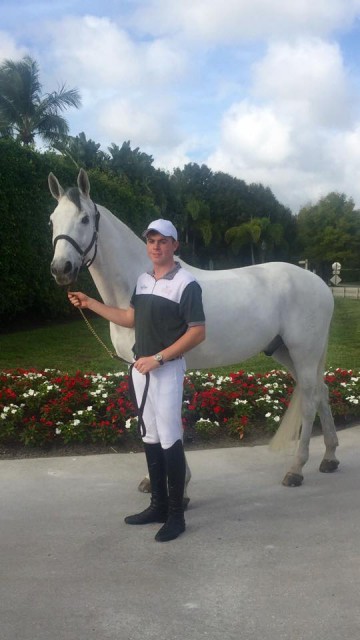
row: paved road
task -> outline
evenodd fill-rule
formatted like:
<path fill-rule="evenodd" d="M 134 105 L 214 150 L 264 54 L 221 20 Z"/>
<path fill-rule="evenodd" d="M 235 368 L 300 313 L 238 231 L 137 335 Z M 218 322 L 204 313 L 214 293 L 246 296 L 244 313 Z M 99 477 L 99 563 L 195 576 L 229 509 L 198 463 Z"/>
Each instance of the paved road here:
<path fill-rule="evenodd" d="M 144 470 L 144 456 L 138 454 L 0 461 L 1 533 L 0 640 L 340 640 L 358 640 L 360 632 L 360 426 L 340 432 L 340 470 L 331 476 L 317 472 L 323 449 L 319 436 L 311 442 L 311 458 L 306 468 L 304 485 L 300 488 L 284 488 L 279 484 L 288 464 L 287 456 L 270 453 L 265 446 L 189 452 L 188 457 L 192 470 L 191 505 L 187 515 L 187 532 L 176 541 L 160 544 L 153 541 L 158 525 L 135 528 L 123 524 L 123 516 L 147 505 L 148 497 L 135 491 Z"/>

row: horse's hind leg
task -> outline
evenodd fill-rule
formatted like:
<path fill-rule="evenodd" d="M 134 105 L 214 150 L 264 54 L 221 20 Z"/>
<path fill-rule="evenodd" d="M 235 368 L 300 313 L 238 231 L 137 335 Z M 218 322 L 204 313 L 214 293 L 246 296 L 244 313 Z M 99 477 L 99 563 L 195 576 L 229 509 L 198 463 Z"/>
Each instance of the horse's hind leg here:
<path fill-rule="evenodd" d="M 300 393 L 301 417 L 301 433 L 294 459 L 290 468 L 283 479 L 282 484 L 286 486 L 298 486 L 302 484 L 303 480 L 303 475 L 302 470 L 309 457 L 309 447 L 312 430 L 317 410 L 318 399 L 317 396 L 317 381 L 315 373 L 306 375 L 300 374 L 298 381 Z"/>
<path fill-rule="evenodd" d="M 339 462 L 336 457 L 335 452 L 338 445 L 338 440 L 335 425 L 329 403 L 329 394 L 327 386 L 324 382 L 320 390 L 320 401 L 318 410 L 322 428 L 326 450 L 322 461 L 320 465 L 319 470 L 324 473 L 330 473 L 335 471 L 339 467 Z"/>
<path fill-rule="evenodd" d="M 336 458 L 335 453 L 338 442 L 335 426 L 328 400 L 328 389 L 322 378 L 322 372 L 315 377 L 314 372 L 307 375 L 296 375 L 294 363 L 286 347 L 282 347 L 272 355 L 279 362 L 287 367 L 294 377 L 298 379 L 301 399 L 302 429 L 297 451 L 293 464 L 283 479 L 284 486 L 299 486 L 303 480 L 302 469 L 309 457 L 309 446 L 312 429 L 316 413 L 318 410 L 322 427 L 326 449 L 324 457 L 320 465 L 320 471 L 326 473 L 335 471 L 340 463 Z M 296 369 L 301 370 L 298 365 Z"/>
<path fill-rule="evenodd" d="M 309 457 L 309 446 L 313 425 L 315 418 L 319 399 L 317 389 L 318 385 L 316 361 L 309 365 L 305 368 L 297 363 L 284 345 L 276 351 L 273 356 L 275 360 L 285 365 L 297 382 L 297 388 L 300 398 L 300 407 L 298 410 L 296 404 L 294 411 L 298 414 L 299 410 L 301 414 L 301 433 L 293 463 L 283 479 L 282 484 L 285 486 L 300 486 L 303 481 L 303 475 L 302 470 Z M 296 421 L 296 415 L 292 416 Z M 298 419 L 300 423 L 300 415 Z"/>

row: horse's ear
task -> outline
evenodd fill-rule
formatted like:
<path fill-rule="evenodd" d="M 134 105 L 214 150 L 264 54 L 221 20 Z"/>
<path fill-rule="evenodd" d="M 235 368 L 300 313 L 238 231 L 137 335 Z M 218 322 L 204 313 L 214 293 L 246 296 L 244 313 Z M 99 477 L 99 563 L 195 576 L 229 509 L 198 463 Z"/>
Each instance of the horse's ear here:
<path fill-rule="evenodd" d="M 89 197 L 90 191 L 90 184 L 87 173 L 86 172 L 83 168 L 81 168 L 78 175 L 77 183 L 79 188 L 81 192 L 84 196 Z"/>
<path fill-rule="evenodd" d="M 64 195 L 64 191 L 60 184 L 58 180 L 53 173 L 50 173 L 48 177 L 48 183 L 50 191 L 52 195 L 55 199 L 59 201 L 62 196 Z"/>

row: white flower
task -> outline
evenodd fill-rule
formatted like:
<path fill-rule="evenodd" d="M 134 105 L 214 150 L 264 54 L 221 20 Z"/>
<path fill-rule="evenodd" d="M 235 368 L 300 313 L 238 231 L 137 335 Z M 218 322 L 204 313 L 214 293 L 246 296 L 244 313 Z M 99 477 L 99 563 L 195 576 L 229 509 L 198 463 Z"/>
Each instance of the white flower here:
<path fill-rule="evenodd" d="M 267 418 L 271 417 L 271 413 L 269 412 L 265 414 L 266 419 Z"/>
<path fill-rule="evenodd" d="M 280 421 L 280 417 L 279 416 L 275 416 L 274 419 L 275 422 L 279 422 Z"/>
<path fill-rule="evenodd" d="M 38 395 L 38 392 L 37 392 L 32 389 L 30 389 L 26 394 L 26 391 L 23 395 L 23 397 L 34 397 Z"/>
<path fill-rule="evenodd" d="M 57 427 L 55 430 L 55 433 L 58 435 L 62 434 L 61 433 L 61 429 Z"/>
<path fill-rule="evenodd" d="M 73 422 L 73 426 L 78 426 L 80 424 L 80 420 L 76 419 L 74 419 Z"/>

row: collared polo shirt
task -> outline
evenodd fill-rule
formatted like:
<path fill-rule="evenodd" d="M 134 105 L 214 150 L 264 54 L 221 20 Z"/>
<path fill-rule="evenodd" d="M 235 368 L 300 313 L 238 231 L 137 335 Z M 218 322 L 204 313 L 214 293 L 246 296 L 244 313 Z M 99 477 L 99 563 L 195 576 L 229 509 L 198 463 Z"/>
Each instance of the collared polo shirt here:
<path fill-rule="evenodd" d="M 144 273 L 138 279 L 136 287 L 130 302 L 135 311 L 135 342 L 133 350 L 136 357 L 140 357 L 154 355 L 172 344 L 184 334 L 188 327 L 205 324 L 205 318 L 202 301 L 202 292 L 200 286 L 192 274 L 182 268 L 180 264 L 176 263 L 174 268 L 157 281 L 152 273 Z"/>

